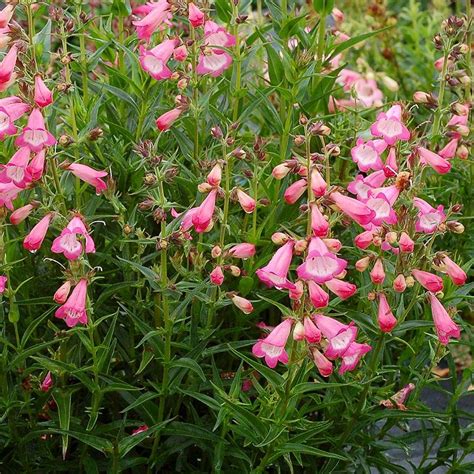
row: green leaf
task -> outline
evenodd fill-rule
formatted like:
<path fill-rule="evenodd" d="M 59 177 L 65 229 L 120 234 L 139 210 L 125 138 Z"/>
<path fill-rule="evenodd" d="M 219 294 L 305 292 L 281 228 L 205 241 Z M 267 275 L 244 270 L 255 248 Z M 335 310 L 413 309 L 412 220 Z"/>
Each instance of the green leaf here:
<path fill-rule="evenodd" d="M 58 410 L 59 424 L 62 434 L 62 456 L 65 460 L 67 452 L 69 440 L 69 435 L 68 431 L 70 426 L 71 414 L 71 402 L 72 390 L 67 390 L 60 389 L 53 392 L 53 397 L 57 405 Z"/>

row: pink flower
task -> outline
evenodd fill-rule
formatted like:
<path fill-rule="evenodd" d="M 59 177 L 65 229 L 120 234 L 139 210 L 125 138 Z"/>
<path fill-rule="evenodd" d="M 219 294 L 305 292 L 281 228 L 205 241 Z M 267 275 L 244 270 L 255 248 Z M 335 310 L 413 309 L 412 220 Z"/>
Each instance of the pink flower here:
<path fill-rule="evenodd" d="M 323 242 L 326 246 L 329 251 L 335 253 L 339 252 L 342 247 L 342 243 L 338 239 L 328 238 L 323 238 L 322 240 Z"/>
<path fill-rule="evenodd" d="M 383 94 L 377 85 L 376 81 L 373 79 L 369 79 L 362 77 L 354 83 L 354 90 L 357 98 L 364 107 L 370 107 L 375 106 L 377 107 L 382 105 Z"/>
<path fill-rule="evenodd" d="M 355 199 L 345 196 L 338 192 L 334 192 L 329 196 L 333 200 L 340 210 L 356 222 L 361 225 L 365 225 L 370 223 L 375 216 L 375 212 L 367 207 L 366 205 L 360 202 Z"/>
<path fill-rule="evenodd" d="M 86 165 L 81 164 L 77 163 L 73 163 L 66 168 L 77 177 L 83 181 L 95 187 L 97 196 L 103 191 L 107 189 L 107 184 L 101 179 L 109 174 L 105 171 L 98 171 Z"/>
<path fill-rule="evenodd" d="M 56 303 L 60 304 L 64 304 L 66 302 L 70 292 L 71 288 L 71 282 L 68 280 L 62 284 L 56 291 L 53 297 L 53 299 Z"/>
<path fill-rule="evenodd" d="M 327 220 L 326 220 L 316 204 L 310 204 L 311 210 L 311 227 L 314 235 L 321 237 L 325 237 L 329 230 L 329 224 Z"/>
<path fill-rule="evenodd" d="M 442 263 L 441 267 L 442 271 L 446 272 L 455 285 L 463 285 L 466 283 L 467 277 L 466 273 L 462 270 L 463 269 L 447 256 L 442 257 Z"/>
<path fill-rule="evenodd" d="M 31 175 L 31 179 L 34 181 L 40 180 L 44 172 L 46 150 L 44 149 L 34 155 L 27 168 L 27 172 Z"/>
<path fill-rule="evenodd" d="M 389 200 L 384 193 L 370 190 L 368 193 L 368 198 L 364 202 L 367 207 L 375 213 L 374 217 L 372 219 L 371 224 L 378 226 L 384 223 L 389 224 L 397 224 L 397 216 Z"/>
<path fill-rule="evenodd" d="M 320 197 L 324 196 L 326 192 L 327 188 L 327 184 L 320 173 L 317 169 L 312 169 L 311 172 L 311 188 L 315 196 Z"/>
<path fill-rule="evenodd" d="M 400 250 L 404 253 L 412 253 L 414 250 L 415 243 L 414 242 L 408 235 L 406 232 L 402 232 L 401 234 L 398 242 Z"/>
<path fill-rule="evenodd" d="M 173 73 L 171 71 L 166 64 L 171 57 L 175 48 L 178 43 L 178 41 L 174 39 L 169 39 L 164 41 L 149 51 L 144 48 L 140 48 L 140 57 L 139 59 L 142 69 L 148 73 L 152 77 L 157 80 L 169 79 Z"/>
<path fill-rule="evenodd" d="M 221 181 L 222 175 L 222 168 L 221 166 L 218 162 L 212 169 L 210 173 L 208 175 L 206 180 L 209 185 L 213 186 L 219 186 Z"/>
<path fill-rule="evenodd" d="M 74 260 L 78 258 L 84 250 L 87 253 L 95 253 L 95 245 L 93 240 L 86 228 L 84 222 L 80 217 L 77 216 L 71 219 L 71 220 L 61 233 L 53 242 L 51 249 L 53 253 L 63 253 L 68 260 Z M 79 235 L 85 239 L 85 245 L 83 245 L 77 237 Z"/>
<path fill-rule="evenodd" d="M 418 147 L 418 152 L 420 159 L 420 163 L 431 166 L 437 173 L 441 174 L 445 174 L 449 172 L 451 168 L 451 163 L 447 160 L 439 155 L 427 149 L 422 147 Z"/>
<path fill-rule="evenodd" d="M 285 201 L 289 204 L 293 204 L 305 193 L 307 185 L 306 179 L 300 179 L 291 185 L 285 190 L 284 197 Z"/>
<path fill-rule="evenodd" d="M 353 160 L 358 166 L 361 171 L 366 172 L 371 169 L 376 170 L 383 170 L 383 163 L 379 155 L 386 149 L 387 145 L 383 140 L 377 140 L 364 142 L 363 138 L 358 138 L 356 145 L 351 151 L 351 155 Z"/>
<path fill-rule="evenodd" d="M 206 54 L 200 54 L 199 61 L 196 70 L 198 74 L 203 75 L 209 74 L 213 77 L 217 77 L 222 74 L 225 70 L 229 68 L 232 62 L 232 58 L 229 54 L 224 52 L 220 54 L 215 53 L 212 49 Z"/>
<path fill-rule="evenodd" d="M 456 325 L 438 299 L 437 299 L 433 293 L 429 293 L 429 299 L 430 299 L 432 315 L 434 322 L 439 341 L 444 345 L 448 344 L 451 337 L 458 339 L 460 338 L 460 328 Z"/>
<path fill-rule="evenodd" d="M 7 281 L 8 280 L 7 276 L 3 275 L 1 275 L 0 278 L 0 294 L 2 294 L 5 292 Z"/>
<path fill-rule="evenodd" d="M 230 255 L 235 258 L 240 258 L 244 259 L 249 258 L 255 255 L 256 251 L 256 249 L 254 244 L 246 243 L 242 243 L 234 246 L 229 250 L 229 255 Z"/>
<path fill-rule="evenodd" d="M 16 134 L 17 129 L 13 122 L 19 118 L 30 109 L 29 105 L 24 103 L 17 96 L 5 97 L 7 98 L 0 99 L 0 140 L 3 140 L 7 136 Z"/>
<path fill-rule="evenodd" d="M 177 107 L 161 115 L 156 121 L 157 128 L 161 131 L 165 131 L 169 129 L 172 125 L 179 117 L 184 110 L 181 108 Z"/>
<path fill-rule="evenodd" d="M 23 247 L 33 253 L 37 251 L 40 248 L 45 237 L 53 215 L 52 213 L 48 213 L 36 224 L 30 232 L 25 238 L 23 242 Z"/>
<path fill-rule="evenodd" d="M 289 298 L 293 300 L 298 301 L 300 300 L 304 293 L 304 286 L 302 281 L 299 280 L 295 282 L 295 288 L 291 289 L 289 289 Z"/>
<path fill-rule="evenodd" d="M 356 285 L 350 283 L 339 279 L 333 278 L 333 279 L 325 282 L 326 287 L 333 293 L 337 296 L 343 300 L 347 299 L 353 295 L 357 290 Z"/>
<path fill-rule="evenodd" d="M 397 392 L 388 399 L 380 401 L 380 405 L 391 409 L 396 408 L 400 410 L 407 410 L 407 408 L 404 404 L 409 394 L 415 389 L 415 385 L 412 383 L 410 383 Z"/>
<path fill-rule="evenodd" d="M 141 433 L 148 431 L 149 427 L 145 424 L 140 426 L 134 430 L 132 431 L 131 436 L 135 436 Z"/>
<path fill-rule="evenodd" d="M 278 289 L 294 289 L 295 285 L 289 281 L 287 277 L 293 254 L 293 248 L 295 244 L 293 240 L 289 240 L 281 247 L 277 250 L 267 265 L 257 270 L 256 273 L 257 277 L 268 287 L 274 287 Z"/>
<path fill-rule="evenodd" d="M 348 348 L 354 341 L 357 335 L 357 329 L 352 322 L 348 325 L 342 323 L 333 318 L 320 314 L 316 314 L 313 316 L 316 324 L 322 333 L 324 337 L 328 339 L 328 345 L 325 350 L 325 356 L 334 359 L 342 356 Z"/>
<path fill-rule="evenodd" d="M 149 41 L 153 34 L 169 16 L 169 5 L 167 0 L 159 0 L 158 2 L 150 4 L 152 8 L 147 13 L 143 19 L 136 21 L 131 22 L 136 27 L 138 39 Z"/>
<path fill-rule="evenodd" d="M 382 186 L 386 179 L 386 175 L 383 170 L 379 170 L 365 177 L 362 175 L 357 175 L 355 179 L 347 186 L 348 191 L 353 194 L 357 195 L 358 199 L 368 199 L 368 193 L 371 189 L 376 188 Z"/>
<path fill-rule="evenodd" d="M 310 317 L 305 317 L 303 322 L 304 326 L 304 337 L 308 343 L 319 343 L 321 340 L 321 332 Z"/>
<path fill-rule="evenodd" d="M 13 211 L 14 207 L 12 202 L 18 195 L 23 189 L 18 187 L 13 183 L 0 183 L 0 207 L 3 206 L 7 207 L 9 210 Z"/>
<path fill-rule="evenodd" d="M 24 221 L 37 206 L 38 205 L 32 204 L 28 204 L 26 205 L 21 207 L 14 211 L 10 216 L 10 220 L 11 224 L 16 225 L 17 225 Z"/>
<path fill-rule="evenodd" d="M 40 386 L 40 390 L 44 392 L 48 392 L 50 390 L 54 383 L 52 377 L 52 375 L 50 371 L 48 371 Z"/>
<path fill-rule="evenodd" d="M 322 377 L 328 377 L 332 374 L 333 370 L 333 366 L 332 362 L 327 359 L 317 348 L 311 347 L 311 351 L 315 365 L 319 372 Z"/>
<path fill-rule="evenodd" d="M 205 16 L 203 12 L 192 2 L 188 4 L 188 14 L 189 20 L 192 26 L 195 28 L 202 26 L 204 24 Z"/>
<path fill-rule="evenodd" d="M 188 56 L 188 51 L 185 45 L 181 45 L 174 49 L 173 53 L 173 57 L 176 61 L 180 62 L 184 62 Z"/>
<path fill-rule="evenodd" d="M 239 189 L 237 189 L 236 193 L 238 201 L 245 213 L 251 213 L 255 210 L 256 206 L 256 201 L 243 191 Z"/>
<path fill-rule="evenodd" d="M 373 268 L 370 273 L 370 277 L 373 284 L 383 284 L 383 283 L 385 279 L 385 274 L 382 260 L 381 259 L 377 259 L 375 264 Z"/>
<path fill-rule="evenodd" d="M 434 293 L 438 292 L 443 290 L 443 279 L 434 274 L 424 271 L 415 269 L 412 270 L 412 274 L 419 283 L 427 290 Z"/>
<path fill-rule="evenodd" d="M 4 28 L 7 27 L 13 15 L 14 10 L 15 6 L 12 4 L 7 4 L 0 12 L 0 28 Z"/>
<path fill-rule="evenodd" d="M 224 280 L 224 274 L 221 267 L 220 266 L 216 266 L 212 271 L 210 274 L 210 279 L 211 283 L 218 286 L 222 285 L 222 284 Z"/>
<path fill-rule="evenodd" d="M 360 344 L 354 341 L 345 352 L 342 358 L 342 363 L 338 371 L 340 375 L 343 375 L 346 371 L 350 371 L 354 370 L 363 356 L 373 348 L 367 344 Z"/>
<path fill-rule="evenodd" d="M 289 168 L 285 162 L 274 167 L 272 171 L 272 175 L 275 179 L 280 180 L 284 178 L 290 171 L 290 166 Z"/>
<path fill-rule="evenodd" d="M 87 279 L 81 279 L 72 292 L 65 304 L 64 304 L 56 310 L 55 315 L 58 319 L 64 319 L 68 327 L 75 327 L 78 323 L 83 324 L 87 324 L 88 320 L 86 309 L 87 289 Z"/>
<path fill-rule="evenodd" d="M 381 293 L 379 295 L 378 318 L 378 323 L 380 328 L 382 332 L 386 332 L 387 333 L 391 332 L 396 325 L 397 321 L 392 312 L 386 298 L 385 294 Z"/>
<path fill-rule="evenodd" d="M 406 287 L 407 287 L 406 280 L 403 274 L 400 274 L 394 279 L 393 284 L 393 289 L 397 292 L 401 293 L 405 291 Z"/>
<path fill-rule="evenodd" d="M 34 109 L 30 114 L 27 125 L 22 131 L 15 141 L 15 145 L 21 147 L 29 147 L 32 152 L 39 152 L 44 148 L 56 144 L 56 140 L 52 134 L 46 130 L 43 115 L 39 109 Z"/>
<path fill-rule="evenodd" d="M 378 114 L 376 122 L 370 128 L 372 135 L 383 138 L 383 139 L 388 145 L 393 146 L 398 140 L 405 141 L 410 140 L 410 132 L 401 121 L 401 106 L 397 104 L 393 106 L 385 113 Z"/>
<path fill-rule="evenodd" d="M 259 358 L 265 358 L 265 363 L 271 368 L 275 368 L 278 362 L 285 364 L 288 364 L 288 355 L 285 348 L 291 329 L 293 321 L 292 319 L 286 319 L 274 328 L 268 336 L 263 339 L 261 339 L 252 347 L 252 353 Z"/>
<path fill-rule="evenodd" d="M 357 247 L 363 250 L 367 248 L 372 244 L 374 235 L 374 230 L 369 230 L 371 231 L 367 231 L 363 232 L 355 237 L 354 242 Z"/>
<path fill-rule="evenodd" d="M 16 76 L 14 70 L 16 64 L 18 51 L 16 45 L 13 45 L 5 56 L 0 64 L 0 91 L 2 91 L 9 87 L 14 80 Z"/>
<path fill-rule="evenodd" d="M 446 221 L 446 215 L 445 215 L 443 206 L 441 205 L 436 209 L 434 208 L 425 201 L 419 198 L 415 197 L 413 201 L 414 206 L 419 209 L 418 219 L 415 225 L 415 229 L 417 232 L 421 232 L 430 234 L 434 232 L 442 222 Z"/>
<path fill-rule="evenodd" d="M 398 166 L 396 156 L 396 151 L 395 147 L 391 147 L 387 156 L 387 157 L 383 170 L 384 173 L 387 178 L 396 176 L 396 175 L 398 171 Z"/>
<path fill-rule="evenodd" d="M 53 95 L 51 91 L 47 88 L 43 80 L 40 75 L 35 75 L 35 84 L 34 101 L 38 107 L 45 107 L 49 105 L 53 102 Z"/>
<path fill-rule="evenodd" d="M 6 165 L 0 165 L 0 183 L 12 183 L 19 188 L 24 188 L 33 180 L 28 169 L 28 163 L 30 155 L 30 151 L 28 147 L 22 147 L 16 152 Z"/>
<path fill-rule="evenodd" d="M 231 299 L 233 304 L 245 314 L 249 314 L 254 311 L 253 310 L 253 306 L 250 301 L 244 298 L 234 294 L 230 296 Z"/>
<path fill-rule="evenodd" d="M 313 281 L 311 280 L 307 282 L 309 293 L 310 300 L 315 308 L 319 308 L 326 307 L 329 303 L 329 293 L 325 292 L 323 288 Z"/>
<path fill-rule="evenodd" d="M 458 146 L 459 140 L 458 138 L 452 138 L 438 153 L 438 155 L 444 159 L 452 159 L 456 155 L 456 151 Z"/>
<path fill-rule="evenodd" d="M 206 232 L 212 222 L 212 218 L 214 213 L 217 194 L 217 189 L 212 189 L 209 193 L 193 215 L 192 218 L 192 223 L 197 233 L 202 233 Z"/>

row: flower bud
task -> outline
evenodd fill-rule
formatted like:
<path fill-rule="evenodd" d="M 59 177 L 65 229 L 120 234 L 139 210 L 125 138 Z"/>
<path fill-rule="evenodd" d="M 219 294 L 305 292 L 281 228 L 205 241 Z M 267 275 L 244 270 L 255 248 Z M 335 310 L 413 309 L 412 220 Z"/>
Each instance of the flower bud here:
<path fill-rule="evenodd" d="M 430 100 L 430 94 L 427 93 L 422 91 L 416 91 L 413 95 L 413 100 L 415 103 L 422 104 L 428 104 Z"/>
<path fill-rule="evenodd" d="M 104 132 L 101 128 L 97 127 L 96 127 L 89 131 L 88 138 L 91 141 L 95 141 L 103 137 L 104 133 Z"/>
<path fill-rule="evenodd" d="M 155 202 L 153 199 L 149 198 L 146 199 L 138 204 L 138 209 L 141 211 L 147 211 L 153 208 L 155 204 Z"/>
<path fill-rule="evenodd" d="M 406 280 L 403 274 L 399 274 L 394 280 L 393 283 L 393 287 L 394 291 L 399 292 L 399 293 L 404 292 L 407 286 Z"/>
<path fill-rule="evenodd" d="M 288 241 L 289 240 L 289 236 L 286 234 L 281 232 L 277 232 L 273 234 L 272 233 L 271 239 L 274 244 L 278 245 L 282 245 Z"/>
<path fill-rule="evenodd" d="M 300 341 L 304 339 L 305 333 L 304 326 L 299 320 L 295 325 L 294 329 L 293 330 L 293 339 L 297 341 Z"/>
<path fill-rule="evenodd" d="M 367 269 L 370 262 L 370 257 L 367 256 L 360 259 L 355 263 L 355 267 L 357 271 L 362 272 L 366 270 Z"/>
<path fill-rule="evenodd" d="M 465 230 L 464 225 L 459 222 L 455 221 L 448 221 L 446 225 L 451 232 L 458 234 L 462 234 L 464 231 Z"/>
<path fill-rule="evenodd" d="M 384 75 L 382 78 L 383 83 L 388 90 L 392 92 L 396 92 L 399 90 L 399 86 L 398 82 L 388 76 Z"/>
<path fill-rule="evenodd" d="M 215 258 L 213 259 L 220 257 L 220 256 L 222 253 L 222 249 L 217 245 L 212 248 L 211 253 L 212 258 Z"/>
<path fill-rule="evenodd" d="M 200 193 L 209 193 L 213 188 L 213 186 L 207 182 L 203 182 L 205 183 L 200 183 L 197 188 Z"/>
<path fill-rule="evenodd" d="M 297 146 L 299 146 L 305 143 L 305 137 L 302 135 L 296 135 L 294 139 L 294 144 Z"/>
<path fill-rule="evenodd" d="M 456 152 L 456 156 L 461 159 L 465 160 L 467 159 L 469 155 L 469 151 L 466 145 L 462 144 L 457 148 Z"/>
<path fill-rule="evenodd" d="M 295 242 L 294 251 L 296 255 L 299 255 L 303 254 L 306 249 L 308 244 L 306 240 L 298 240 Z"/>
<path fill-rule="evenodd" d="M 220 127 L 219 126 L 215 126 L 211 128 L 211 133 L 212 137 L 216 139 L 220 139 L 223 138 L 223 133 Z"/>
<path fill-rule="evenodd" d="M 375 301 L 375 300 L 377 297 L 377 293 L 374 291 L 370 291 L 367 296 L 367 299 L 370 301 Z"/>
<path fill-rule="evenodd" d="M 330 252 L 335 253 L 339 252 L 342 247 L 342 243 L 338 239 L 327 238 L 323 239 L 322 239 L 324 243 Z"/>
<path fill-rule="evenodd" d="M 467 116 L 469 113 L 469 105 L 460 103 L 461 102 L 456 102 L 451 105 L 451 112 L 456 115 L 463 116 Z"/>
<path fill-rule="evenodd" d="M 397 233 L 392 231 L 393 232 L 388 232 L 385 236 L 385 241 L 389 243 L 389 244 L 393 244 L 397 242 Z"/>
<path fill-rule="evenodd" d="M 284 163 L 281 164 L 276 166 L 275 166 L 272 171 L 272 175 L 275 179 L 280 180 L 284 178 L 290 171 L 290 168 Z"/>
<path fill-rule="evenodd" d="M 415 282 L 414 278 L 411 275 L 405 278 L 406 286 L 410 288 L 414 286 Z"/>
<path fill-rule="evenodd" d="M 241 275 L 241 271 L 240 268 L 234 265 L 230 265 L 229 268 L 230 273 L 231 271 L 232 276 L 237 277 L 238 277 Z"/>

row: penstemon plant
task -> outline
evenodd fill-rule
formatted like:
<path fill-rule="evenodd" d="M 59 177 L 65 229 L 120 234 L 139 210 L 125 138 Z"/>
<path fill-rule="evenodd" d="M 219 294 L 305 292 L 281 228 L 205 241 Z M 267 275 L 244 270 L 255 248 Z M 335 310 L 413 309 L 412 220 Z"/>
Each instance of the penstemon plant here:
<path fill-rule="evenodd" d="M 435 1 L 426 11 L 414 0 L 402 7 L 396 2 L 272 1 L 53 1 L 9 1 L 0 12 L 0 134 L 2 157 L 0 168 L 0 472 L 17 472 L 313 472 L 472 472 L 473 415 L 465 401 L 472 397 L 472 326 L 469 312 L 472 245 L 464 226 L 472 216 L 470 141 L 472 15 L 470 2 L 457 2 L 454 12 Z M 438 392 L 447 399 L 444 407 L 432 402 Z"/>

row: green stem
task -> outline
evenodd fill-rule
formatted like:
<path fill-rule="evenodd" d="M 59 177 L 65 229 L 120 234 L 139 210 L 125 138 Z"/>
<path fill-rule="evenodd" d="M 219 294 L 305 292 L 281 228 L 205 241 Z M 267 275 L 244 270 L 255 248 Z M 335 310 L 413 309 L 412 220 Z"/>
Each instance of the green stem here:
<path fill-rule="evenodd" d="M 84 27 L 79 35 L 80 53 L 80 57 L 82 73 L 82 86 L 83 98 L 84 106 L 87 108 L 89 100 L 88 87 L 88 71 L 87 56 L 87 52 L 85 42 L 85 38 Z M 81 21 L 79 17 L 77 22 Z"/>
<path fill-rule="evenodd" d="M 238 25 L 237 21 L 238 15 L 238 7 L 235 2 L 231 2 L 233 10 L 233 34 L 235 38 L 234 55 L 235 53 L 235 69 L 234 98 L 232 118 L 233 122 L 237 121 L 239 113 L 239 95 L 241 87 L 241 50 L 238 32 Z"/>
<path fill-rule="evenodd" d="M 28 25 L 28 34 L 30 45 L 33 62 L 35 70 L 36 73 L 37 71 L 37 64 L 35 47 L 34 43 L 35 29 L 33 15 L 32 5 L 28 4 L 26 8 Z"/>
<path fill-rule="evenodd" d="M 307 190 L 308 208 L 307 231 L 307 236 L 312 236 L 312 216 L 311 207 L 314 198 L 311 183 L 312 172 L 311 151 L 311 136 L 306 129 L 305 138 L 305 151 L 306 155 L 307 177 Z"/>
<path fill-rule="evenodd" d="M 446 82 L 445 77 L 446 79 L 447 68 L 448 62 L 449 48 L 446 48 L 444 56 L 444 60 L 440 77 L 440 81 L 438 99 L 438 107 L 435 113 L 435 116 L 433 124 L 432 135 L 434 137 L 438 135 L 439 131 L 443 105 L 445 89 Z"/>
<path fill-rule="evenodd" d="M 466 55 L 466 70 L 468 75 L 472 80 L 472 66 L 471 68 L 472 60 L 472 53 L 471 49 L 472 39 L 472 9 L 470 0 L 466 0 L 465 4 L 466 4 L 467 29 L 466 39 L 466 43 L 469 47 L 469 51 Z M 465 87 L 466 100 L 470 103 L 471 99 L 471 88 L 472 84 L 468 83 Z"/>
<path fill-rule="evenodd" d="M 198 89 L 197 62 L 197 57 L 198 55 L 195 28 L 191 27 L 190 36 L 191 34 L 192 46 L 191 62 L 192 66 L 192 86 L 193 94 L 192 99 L 194 114 L 195 123 L 194 136 L 193 159 L 196 167 L 199 156 L 199 118 Z"/>

